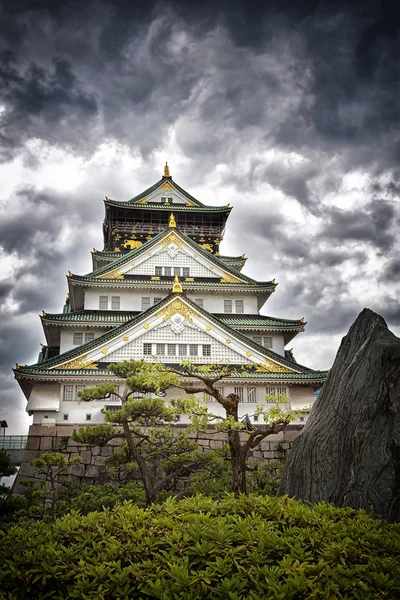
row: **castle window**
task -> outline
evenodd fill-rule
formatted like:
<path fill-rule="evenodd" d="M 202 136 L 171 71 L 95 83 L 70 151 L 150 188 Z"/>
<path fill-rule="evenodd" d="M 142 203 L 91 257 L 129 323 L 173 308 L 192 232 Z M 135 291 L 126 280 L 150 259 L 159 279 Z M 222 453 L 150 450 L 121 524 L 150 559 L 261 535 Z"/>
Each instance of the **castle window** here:
<path fill-rule="evenodd" d="M 159 297 L 155 297 L 153 301 L 153 305 L 154 305 L 158 303 L 163 299 Z"/>
<path fill-rule="evenodd" d="M 156 354 L 159 356 L 165 356 L 165 344 L 159 343 L 157 344 L 156 345 Z"/>
<path fill-rule="evenodd" d="M 99 309 L 102 310 L 108 310 L 108 296 L 100 296 L 99 299 Z"/>
<path fill-rule="evenodd" d="M 243 387 L 234 387 L 234 394 L 238 396 L 240 402 L 243 402 Z"/>
<path fill-rule="evenodd" d="M 85 335 L 85 343 L 86 343 L 90 342 L 94 340 L 94 333 L 92 332 L 86 332 Z"/>
<path fill-rule="evenodd" d="M 168 356 L 175 356 L 176 354 L 176 344 L 167 344 L 167 352 Z"/>
<path fill-rule="evenodd" d="M 114 310 L 120 310 L 120 297 L 112 297 L 111 300 L 111 309 Z"/>
<path fill-rule="evenodd" d="M 75 400 L 79 401 L 80 399 L 78 393 L 79 395 L 79 392 L 85 389 L 85 385 L 80 384 L 75 386 Z"/>
<path fill-rule="evenodd" d="M 269 349 L 273 347 L 272 338 L 273 337 L 267 336 L 269 337 L 264 337 L 264 339 L 263 344 L 265 348 L 269 348 Z"/>
<path fill-rule="evenodd" d="M 262 340 L 261 336 L 254 336 L 253 339 L 254 342 L 260 345 L 262 344 Z"/>
<path fill-rule="evenodd" d="M 141 310 L 144 311 L 150 308 L 150 297 L 142 297 L 141 302 Z"/>
<path fill-rule="evenodd" d="M 190 268 L 188 267 L 183 267 L 182 269 L 182 273 L 183 277 L 189 277 L 190 275 Z"/>
<path fill-rule="evenodd" d="M 86 421 L 91 421 L 91 419 L 92 415 L 90 414 L 86 414 Z"/>
<path fill-rule="evenodd" d="M 243 300 L 236 300 L 235 303 L 236 313 L 243 313 L 244 311 L 244 304 Z"/>
<path fill-rule="evenodd" d="M 73 344 L 76 345 L 82 345 L 83 343 L 83 333 L 74 333 L 73 336 Z"/>
<path fill-rule="evenodd" d="M 174 275 L 180 276 L 180 267 L 174 267 Z"/>
<path fill-rule="evenodd" d="M 198 356 L 198 345 L 196 344 L 190 344 L 189 347 L 189 352 L 190 356 Z"/>
<path fill-rule="evenodd" d="M 143 354 L 146 355 L 151 355 L 152 353 L 152 344 L 150 343 L 144 343 L 143 346 Z"/>
<path fill-rule="evenodd" d="M 118 401 L 121 399 L 115 394 L 118 393 L 119 393 L 119 386 L 116 386 L 115 393 L 112 393 L 110 396 L 109 400 L 112 401 Z"/>
<path fill-rule="evenodd" d="M 246 398 L 247 402 L 251 403 L 255 403 L 257 401 L 256 394 L 256 387 L 247 387 L 246 392 L 247 390 Z"/>
<path fill-rule="evenodd" d="M 168 197 L 168 201 L 169 203 L 173 203 L 173 198 L 172 197 Z"/>
<path fill-rule="evenodd" d="M 164 275 L 167 276 L 171 276 L 171 267 L 164 267 Z"/>
<path fill-rule="evenodd" d="M 224 313 L 232 313 L 232 300 L 224 300 Z"/>
<path fill-rule="evenodd" d="M 155 269 L 155 275 L 158 276 L 162 276 L 162 266 L 156 266 Z"/>
<path fill-rule="evenodd" d="M 68 421 L 68 414 L 63 414 L 63 419 L 64 421 Z"/>
<path fill-rule="evenodd" d="M 211 356 L 211 345 L 210 345 L 206 344 L 208 345 L 203 345 L 202 349 L 203 351 L 203 356 Z"/>
<path fill-rule="evenodd" d="M 253 417 L 253 421 L 256 422 L 260 421 L 259 420 L 259 415 L 254 415 Z"/>
<path fill-rule="evenodd" d="M 74 398 L 74 386 L 72 385 L 66 384 L 68 385 L 64 385 L 63 390 L 63 400 L 66 401 L 72 401 Z"/>
<path fill-rule="evenodd" d="M 179 344 L 179 356 L 186 356 L 187 354 L 187 345 L 185 344 Z"/>
<path fill-rule="evenodd" d="M 203 299 L 195 299 L 194 302 L 201 308 L 203 308 Z"/>
<path fill-rule="evenodd" d="M 277 387 L 276 390 L 276 394 L 278 398 L 278 399 L 283 397 L 281 396 L 287 396 L 287 388 L 285 387 Z"/>
<path fill-rule="evenodd" d="M 161 197 L 161 203 L 164 204 L 166 203 L 166 197 Z"/>

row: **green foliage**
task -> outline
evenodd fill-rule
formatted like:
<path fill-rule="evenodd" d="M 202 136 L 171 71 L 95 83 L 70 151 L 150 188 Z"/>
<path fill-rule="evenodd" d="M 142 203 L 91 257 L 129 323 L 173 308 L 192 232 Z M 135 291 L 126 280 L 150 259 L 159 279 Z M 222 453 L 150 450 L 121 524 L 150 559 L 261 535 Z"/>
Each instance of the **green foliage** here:
<path fill-rule="evenodd" d="M 116 385 L 110 382 L 100 383 L 96 388 L 87 388 L 83 390 L 78 393 L 79 399 L 86 402 L 97 400 L 106 399 L 110 397 L 112 393 L 114 393 L 116 389 Z"/>
<path fill-rule="evenodd" d="M 11 460 L 9 455 L 4 449 L 0 449 L 0 478 L 10 476 L 16 473 L 16 469 L 14 465 L 12 465 Z"/>
<path fill-rule="evenodd" d="M 108 442 L 116 437 L 117 431 L 111 424 L 107 423 L 105 424 L 101 424 L 94 426 L 89 425 L 73 431 L 71 438 L 75 441 L 92 445 L 105 446 Z"/>
<path fill-rule="evenodd" d="M 104 511 L 83 516 L 75 511 L 52 523 L 35 523 L 12 526 L 6 533 L 0 532 L 0 599 L 22 600 L 34 598 L 62 599 L 66 598 L 112 600 L 133 599 L 241 600 L 267 598 L 279 600 L 320 599 L 353 599 L 398 598 L 400 594 L 400 527 L 376 520 L 362 511 L 340 509 L 321 503 L 311 508 L 288 498 L 228 495 L 219 501 L 199 496 L 176 502 L 170 499 L 163 504 L 144 509 L 129 502 Z"/>
<path fill-rule="evenodd" d="M 117 486 L 110 484 L 106 484 L 102 486 L 84 485 L 80 487 L 78 493 L 70 498 L 69 503 L 70 510 L 77 510 L 84 515 L 94 511 L 100 511 L 106 508 L 111 508 L 128 500 L 139 506 L 145 506 L 145 497 L 143 488 L 136 480 L 122 485 Z"/>

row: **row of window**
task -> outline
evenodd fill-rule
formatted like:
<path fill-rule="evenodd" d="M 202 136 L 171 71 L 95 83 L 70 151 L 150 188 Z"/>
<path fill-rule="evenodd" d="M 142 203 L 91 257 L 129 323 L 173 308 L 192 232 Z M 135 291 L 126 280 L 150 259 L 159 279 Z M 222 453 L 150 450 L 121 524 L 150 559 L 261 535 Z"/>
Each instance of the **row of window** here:
<path fill-rule="evenodd" d="M 70 384 L 65 384 L 63 387 L 63 401 L 79 401 L 79 392 L 85 389 L 86 385 L 76 384 L 78 385 Z M 118 396 L 112 393 L 109 400 L 119 400 Z M 117 385 L 116 390 L 117 394 L 119 392 L 119 388 Z"/>
<path fill-rule="evenodd" d="M 108 310 L 109 306 L 109 297 L 107 296 L 100 296 L 99 299 L 99 309 L 102 310 Z M 111 307 L 110 305 L 111 310 L 120 310 L 120 297 L 118 296 L 112 296 L 111 299 Z"/>
<path fill-rule="evenodd" d="M 259 399 L 262 400 L 264 399 L 265 395 L 272 396 L 277 399 L 287 396 L 287 388 L 279 386 L 277 387 L 265 387 L 265 393 L 263 388 L 258 388 L 254 386 L 250 386 L 248 387 L 234 387 L 234 392 L 239 398 L 240 402 L 257 403 L 258 395 L 260 395 Z M 207 402 L 217 402 L 213 396 L 206 394 L 206 398 Z M 224 388 L 217 388 L 220 393 L 224 394 Z"/>
<path fill-rule="evenodd" d="M 99 299 L 99 309 L 102 310 L 120 310 L 120 296 L 100 296 Z M 224 300 L 224 313 L 231 314 L 234 312 L 244 314 L 244 300 Z M 143 311 L 149 309 L 152 304 L 150 303 L 156 304 L 162 300 L 162 297 L 157 297 L 152 300 L 150 297 L 141 297 L 141 310 Z M 194 299 L 194 301 L 199 307 L 203 308 L 203 299 Z M 162 275 L 162 273 L 157 273 L 157 269 L 171 269 L 171 267 L 156 267 L 156 275 Z M 174 268 L 174 271 L 181 269 L 179 268 Z M 186 271 L 184 267 L 182 271 Z M 184 272 L 184 276 L 187 276 Z M 255 342 L 256 338 L 254 338 Z"/>
<path fill-rule="evenodd" d="M 190 268 L 188 267 L 170 267 L 156 266 L 155 269 L 155 275 L 158 276 L 171 276 L 190 277 Z"/>
<path fill-rule="evenodd" d="M 86 332 L 84 333 L 74 333 L 73 336 L 73 345 L 82 345 L 83 343 L 87 343 L 93 341 L 94 339 L 94 333 L 92 332 Z"/>
<path fill-rule="evenodd" d="M 91 421 L 92 414 L 88 413 L 86 415 L 86 421 Z M 69 415 L 65 413 L 63 415 L 63 419 L 64 421 L 68 421 L 69 417 Z"/>
<path fill-rule="evenodd" d="M 274 397 L 278 399 L 283 396 L 287 396 L 287 388 L 282 386 L 261 388 L 262 387 L 248 386 L 238 386 L 234 388 L 234 392 L 239 398 L 241 402 L 256 403 L 258 397 L 261 401 L 265 395 Z M 85 389 L 85 385 L 81 385 L 65 384 L 63 387 L 63 401 L 79 401 L 78 393 L 84 389 Z M 216 402 L 215 398 L 207 394 L 206 395 L 207 402 Z M 119 400 L 118 396 L 112 394 L 109 400 L 115 401 Z M 220 393 L 224 395 L 224 389 L 222 386 L 221 388 L 217 388 Z M 143 396 L 145 397 L 152 398 L 152 393 L 148 393 Z M 207 352 L 207 346 L 203 345 L 203 352 L 205 347 Z M 118 394 L 119 388 L 117 385 L 116 391 Z"/>
<path fill-rule="evenodd" d="M 196 344 L 152 343 L 143 343 L 143 354 L 148 356 L 148 355 L 181 357 L 188 356 L 204 356 L 211 357 L 211 344 Z"/>
<path fill-rule="evenodd" d="M 273 347 L 273 343 L 272 338 L 271 336 L 261 337 L 263 336 L 253 336 L 253 341 L 260 345 L 261 345 L 265 348 L 271 348 Z"/>

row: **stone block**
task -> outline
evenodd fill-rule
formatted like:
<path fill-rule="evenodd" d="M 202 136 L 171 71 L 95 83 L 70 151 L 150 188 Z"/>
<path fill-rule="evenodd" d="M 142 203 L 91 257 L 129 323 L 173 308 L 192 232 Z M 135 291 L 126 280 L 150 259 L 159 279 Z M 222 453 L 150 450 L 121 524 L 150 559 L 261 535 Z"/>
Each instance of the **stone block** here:
<path fill-rule="evenodd" d="M 261 451 L 267 451 L 271 449 L 271 445 L 270 442 L 264 441 L 263 440 L 260 444 Z"/>
<path fill-rule="evenodd" d="M 57 437 L 70 436 L 71 436 L 76 426 L 70 425 L 60 425 L 56 427 L 58 428 L 56 433 Z"/>
<path fill-rule="evenodd" d="M 23 459 L 24 463 L 29 463 L 35 459 L 39 458 L 40 454 L 40 451 L 32 450 L 25 450 L 23 455 Z"/>
<path fill-rule="evenodd" d="M 27 441 L 26 450 L 38 450 L 40 446 L 40 437 L 36 436 L 29 436 Z"/>
<path fill-rule="evenodd" d="M 98 478 L 99 476 L 99 468 L 93 465 L 87 465 L 85 468 L 85 477 L 90 477 L 94 479 Z"/>
<path fill-rule="evenodd" d="M 275 458 L 275 452 L 273 451 L 267 451 L 263 452 L 263 457 L 266 459 L 270 459 Z"/>
<path fill-rule="evenodd" d="M 53 449 L 53 437 L 47 436 L 46 437 L 42 437 L 40 441 L 40 450 L 43 451 L 48 451 Z"/>
<path fill-rule="evenodd" d="M 100 456 L 96 456 L 98 457 L 93 457 L 91 463 L 92 465 L 101 466 L 105 466 L 106 462 L 106 457 Z"/>
<path fill-rule="evenodd" d="M 85 472 L 85 465 L 81 463 L 77 463 L 79 464 L 74 464 L 71 468 L 71 472 L 73 475 L 81 477 L 84 476 Z"/>
<path fill-rule="evenodd" d="M 119 446 L 122 442 L 124 440 L 119 439 L 115 439 L 110 441 L 109 440 L 108 445 L 113 446 Z"/>
<path fill-rule="evenodd" d="M 34 477 L 35 473 L 33 466 L 28 463 L 23 462 L 18 472 L 17 479 L 23 478 L 29 478 Z"/>
<path fill-rule="evenodd" d="M 260 451 L 256 451 L 258 450 L 254 451 L 253 450 L 252 454 L 254 458 L 264 458 L 262 457 L 266 454 L 264 452 L 264 454 Z"/>
<path fill-rule="evenodd" d="M 109 446 L 104 446 L 106 447 L 101 448 L 101 456 L 108 457 L 112 455 L 113 453 L 113 448 Z"/>
<path fill-rule="evenodd" d="M 210 432 L 209 439 L 212 440 L 219 441 L 225 443 L 227 443 L 227 434 L 223 432 Z"/>
<path fill-rule="evenodd" d="M 285 442 L 293 442 L 298 436 L 300 432 L 300 430 L 285 430 L 283 433 L 283 438 Z"/>
<path fill-rule="evenodd" d="M 96 447 L 92 447 L 91 450 L 92 456 L 99 456 L 101 454 L 102 448 L 99 446 L 94 446 Z"/>
<path fill-rule="evenodd" d="M 86 465 L 90 464 L 91 463 L 92 455 L 91 451 L 87 450 L 83 450 L 85 451 L 81 451 L 80 455 L 82 458 L 82 463 Z"/>
<path fill-rule="evenodd" d="M 216 440 L 212 439 L 209 443 L 210 448 L 215 450 L 216 449 L 220 448 L 223 444 L 223 442 L 221 441 Z"/>
<path fill-rule="evenodd" d="M 210 440 L 206 439 L 200 439 L 196 441 L 198 442 L 197 443 L 200 447 L 205 446 L 209 447 L 210 443 Z"/>

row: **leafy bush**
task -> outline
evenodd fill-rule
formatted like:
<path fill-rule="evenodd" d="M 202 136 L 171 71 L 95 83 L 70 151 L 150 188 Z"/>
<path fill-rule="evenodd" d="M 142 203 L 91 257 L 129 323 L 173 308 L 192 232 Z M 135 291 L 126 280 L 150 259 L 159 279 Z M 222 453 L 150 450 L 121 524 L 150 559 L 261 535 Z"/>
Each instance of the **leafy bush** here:
<path fill-rule="evenodd" d="M 228 599 L 232 600 L 270 598 L 283 600 L 304 598 L 349 599 L 400 598 L 400 527 L 376 520 L 364 512 L 350 509 L 339 509 L 323 503 L 310 507 L 286 498 L 228 495 L 220 501 L 198 496 L 177 502 L 171 499 L 146 509 L 127 502 L 114 508 L 83 516 L 75 511 L 52 523 L 35 522 L 29 525 L 15 525 L 6 533 L 0 532 L 0 598 L 11 600 L 52 598 L 57 599 L 71 598 L 105 600 L 116 599 Z"/>

